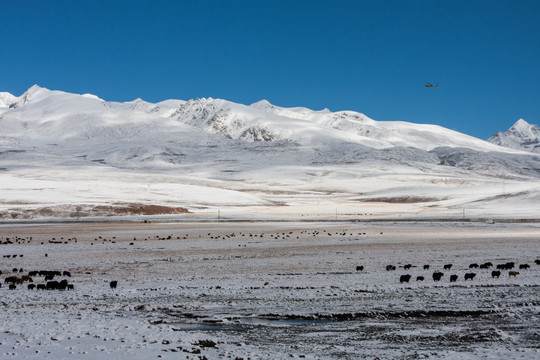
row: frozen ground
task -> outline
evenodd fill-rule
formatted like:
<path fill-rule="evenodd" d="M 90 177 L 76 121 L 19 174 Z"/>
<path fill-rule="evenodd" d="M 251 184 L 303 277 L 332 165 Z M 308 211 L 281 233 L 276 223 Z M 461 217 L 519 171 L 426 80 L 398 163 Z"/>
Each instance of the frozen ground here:
<path fill-rule="evenodd" d="M 185 358 L 190 359 L 270 359 L 301 358 L 322 359 L 499 358 L 540 358 L 540 266 L 534 263 L 540 256 L 540 224 L 382 223 L 319 222 L 257 223 L 206 222 L 200 223 L 13 224 L 0 226 L 2 277 L 20 276 L 34 270 L 69 270 L 72 276 L 66 278 L 76 288 L 72 291 L 48 290 L 27 290 L 27 282 L 12 290 L 1 281 L 0 358 L 117 359 Z M 505 269 L 499 278 L 491 278 L 491 270 L 469 269 L 469 264 L 490 261 L 495 265 L 508 262 L 531 265 L 512 278 Z M 445 273 L 440 282 L 434 282 L 431 276 L 436 269 Z M 412 274 L 411 283 L 399 283 L 401 274 Z M 476 279 L 464 281 L 464 273 L 476 272 Z M 43 277 L 33 276 L 34 284 L 45 283 Z M 118 280 L 118 289 L 109 288 L 110 280 Z M 459 275 L 457 282 L 448 282 L 451 274 Z M 389 263 L 397 267 L 396 271 L 385 271 Z M 425 282 L 415 282 L 416 276 L 425 276 Z M 443 265 L 452 263 L 451 270 L 443 270 Z M 362 264 L 364 271 L 355 271 Z"/>

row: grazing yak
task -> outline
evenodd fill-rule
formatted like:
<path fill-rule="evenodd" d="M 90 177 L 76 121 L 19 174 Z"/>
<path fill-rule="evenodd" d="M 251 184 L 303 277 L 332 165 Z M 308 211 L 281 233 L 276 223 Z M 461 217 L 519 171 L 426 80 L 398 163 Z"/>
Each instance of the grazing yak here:
<path fill-rule="evenodd" d="M 519 267 L 519 269 L 529 269 L 530 267 L 530 265 L 528 264 L 520 264 Z"/>
<path fill-rule="evenodd" d="M 116 288 L 118 283 L 117 280 L 113 280 L 115 281 L 110 281 L 110 283 L 109 284 L 111 289 L 115 289 Z"/>
<path fill-rule="evenodd" d="M 396 270 L 396 266 L 392 265 L 387 265 L 386 268 L 387 271 L 391 271 Z"/>
<path fill-rule="evenodd" d="M 441 272 L 434 272 L 432 276 L 434 281 L 440 281 L 442 277 L 445 274 Z"/>
<path fill-rule="evenodd" d="M 450 276 L 450 282 L 456 282 L 458 278 L 458 275 L 454 274 Z"/>
<path fill-rule="evenodd" d="M 9 276 L 4 279 L 4 283 L 15 283 L 19 278 L 15 276 Z"/>
<path fill-rule="evenodd" d="M 466 273 L 464 277 L 464 280 L 473 280 L 476 275 L 476 273 Z"/>
<path fill-rule="evenodd" d="M 428 270 L 430 267 L 430 265 L 426 264 L 427 265 L 423 265 L 423 269 L 426 270 Z"/>
<path fill-rule="evenodd" d="M 424 276 L 417 276 L 416 281 L 424 281 Z"/>
<path fill-rule="evenodd" d="M 68 281 L 65 279 L 63 279 L 63 280 L 59 282 L 58 289 L 59 290 L 66 290 L 68 285 Z"/>
<path fill-rule="evenodd" d="M 401 275 L 400 278 L 400 283 L 406 282 L 408 283 L 411 277 L 410 273 L 405 275 Z"/>
<path fill-rule="evenodd" d="M 534 261 L 536 265 L 540 265 L 540 259 L 537 259 Z"/>
<path fill-rule="evenodd" d="M 49 290 L 55 290 L 59 289 L 60 285 L 61 284 L 57 281 L 48 281 L 46 284 L 46 289 Z"/>
<path fill-rule="evenodd" d="M 495 270 L 493 271 L 492 271 L 491 275 L 494 279 L 495 277 L 499 278 L 501 273 L 499 270 Z"/>
<path fill-rule="evenodd" d="M 515 263 L 513 262 L 508 262 L 504 264 L 499 264 L 495 267 L 499 270 L 510 270 L 514 268 L 515 267 Z"/>
<path fill-rule="evenodd" d="M 356 266 L 356 271 L 363 271 L 364 270 L 364 266 Z"/>
<path fill-rule="evenodd" d="M 453 265 L 451 264 L 446 264 L 442 267 L 446 270 L 447 270 L 451 269 Z"/>
<path fill-rule="evenodd" d="M 23 279 L 19 277 L 15 276 L 10 276 L 5 278 L 4 283 L 10 283 L 14 285 L 17 284 L 21 284 L 23 283 Z"/>
<path fill-rule="evenodd" d="M 518 274 L 519 276 L 519 272 L 515 271 L 509 271 L 509 277 L 514 276 L 515 278 Z"/>
<path fill-rule="evenodd" d="M 404 264 L 404 269 L 410 269 L 412 266 L 412 264 L 406 264 L 405 266 Z"/>
<path fill-rule="evenodd" d="M 469 269 L 476 268 L 480 267 L 479 266 L 477 263 L 473 263 L 469 265 Z"/>

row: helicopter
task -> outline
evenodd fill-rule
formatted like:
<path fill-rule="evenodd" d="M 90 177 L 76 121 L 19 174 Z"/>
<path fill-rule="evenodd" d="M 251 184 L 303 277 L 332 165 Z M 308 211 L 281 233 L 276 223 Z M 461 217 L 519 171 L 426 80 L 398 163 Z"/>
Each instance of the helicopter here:
<path fill-rule="evenodd" d="M 439 83 L 435 84 L 435 85 L 431 83 L 427 83 L 425 86 L 425 87 L 429 87 L 434 88 L 438 87 Z"/>

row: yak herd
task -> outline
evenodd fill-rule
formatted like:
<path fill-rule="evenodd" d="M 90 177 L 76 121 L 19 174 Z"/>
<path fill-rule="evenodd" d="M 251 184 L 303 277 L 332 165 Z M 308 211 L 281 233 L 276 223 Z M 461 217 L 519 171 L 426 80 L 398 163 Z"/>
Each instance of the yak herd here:
<path fill-rule="evenodd" d="M 74 284 L 69 283 L 66 277 L 71 278 L 71 272 L 66 270 L 62 271 L 54 270 L 39 270 L 30 271 L 26 274 L 22 275 L 23 269 L 14 268 L 11 272 L 14 273 L 19 273 L 19 275 L 13 275 L 7 276 L 4 280 L 4 284 L 7 284 L 9 289 L 13 290 L 17 289 L 17 285 L 22 285 L 27 282 L 27 290 L 74 290 Z M 109 285 L 111 289 L 115 289 L 118 284 L 117 280 L 109 281 Z M 33 279 L 38 279 L 42 280 L 42 283 L 35 284 Z M 9 271 L 4 270 L 0 271 L 0 275 Z M 64 277 L 64 279 L 58 280 L 59 277 Z M 2 285 L 0 282 L 0 288 Z"/>
<path fill-rule="evenodd" d="M 74 290 L 74 284 L 69 283 L 67 278 L 71 278 L 71 272 L 66 270 L 62 271 L 54 270 L 36 270 L 30 271 L 25 274 L 23 268 L 13 268 L 11 271 L 7 270 L 0 270 L 0 275 L 13 273 L 19 275 L 10 275 L 4 278 L 4 284 L 8 285 L 8 289 L 13 290 L 17 289 L 17 285 L 21 286 L 27 282 L 27 290 Z M 117 288 L 118 281 L 114 280 L 109 283 L 110 288 L 113 289 Z M 35 283 L 34 278 L 37 282 L 41 280 L 41 283 Z M 57 279 L 64 276 L 64 279 L 60 280 Z M 0 283 L 0 287 L 2 287 L 2 283 Z"/>
<path fill-rule="evenodd" d="M 508 277 L 515 277 L 520 274 L 517 270 L 513 270 L 516 266 L 515 262 L 507 262 L 505 263 L 497 264 L 494 270 L 491 271 L 491 278 L 499 278 L 501 275 L 501 270 L 508 270 Z M 490 269 L 494 267 L 493 262 L 486 262 L 482 264 L 473 263 L 469 265 L 469 271 L 472 269 Z M 432 273 L 432 277 L 433 281 L 437 282 L 441 280 L 445 274 L 438 270 Z M 399 283 L 409 283 L 412 277 L 412 274 L 403 274 L 399 276 Z M 477 273 L 473 272 L 468 272 L 463 275 L 464 281 L 472 280 L 476 277 Z M 459 274 L 452 274 L 448 277 L 450 282 L 456 282 L 459 278 Z M 519 264 L 518 268 L 521 270 L 526 270 L 530 268 L 530 264 Z M 396 271 L 397 265 L 386 265 L 386 271 Z M 417 266 L 411 264 L 407 264 L 402 266 L 405 271 Z M 446 264 L 442 266 L 444 270 L 451 270 L 454 264 Z M 422 275 L 416 276 L 416 281 L 424 281 L 425 277 Z M 356 267 L 356 271 L 364 271 L 364 266 L 360 265 Z M 422 265 L 423 270 L 430 270 L 430 264 Z M 540 265 L 540 258 L 534 261 L 536 265 Z"/>
<path fill-rule="evenodd" d="M 32 290 L 74 290 L 74 285 L 69 283 L 66 277 L 72 278 L 70 271 L 47 270 L 31 271 L 24 275 L 22 268 L 13 268 L 12 273 L 19 273 L 19 276 L 15 275 L 8 276 L 4 279 L 4 283 L 9 285 L 9 289 L 16 289 L 17 285 L 21 285 L 27 282 L 27 289 Z M 515 269 L 517 265 L 513 262 L 508 262 L 495 265 L 491 262 L 486 262 L 482 264 L 473 263 L 468 266 L 470 272 L 466 272 L 463 276 L 464 281 L 475 279 L 477 273 L 472 271 L 476 269 L 489 269 L 494 268 L 491 272 L 491 278 L 500 278 L 502 270 L 508 270 L 508 277 L 515 277 L 520 274 Z M 0 237 L 0 244 L 16 244 L 33 243 L 33 237 L 20 238 L 22 237 Z M 324 231 L 313 230 L 313 232 L 301 231 L 301 234 L 310 234 L 314 236 L 325 235 L 333 236 L 332 235 L 350 236 L 354 235 L 346 230 L 334 234 Z M 77 241 L 76 237 L 65 239 L 63 237 L 58 239 L 53 238 L 48 241 L 51 244 L 66 244 Z M 436 282 L 440 281 L 446 274 L 441 271 L 436 269 L 431 275 L 432 279 Z M 412 274 L 403 274 L 399 276 L 399 283 L 409 283 L 412 277 Z M 269 236 L 277 239 L 286 239 L 292 236 L 293 232 L 271 235 Z M 229 238 L 233 238 L 238 235 L 234 233 L 229 235 L 219 236 L 212 236 L 208 233 L 211 239 Z M 109 240 L 100 236 L 93 239 L 104 243 L 108 241 L 115 243 L 115 237 Z M 458 274 L 454 273 L 449 276 L 449 282 L 457 282 L 459 278 Z M 386 271 L 396 271 L 398 266 L 390 264 L 386 266 Z M 401 267 L 405 270 L 410 270 L 414 267 L 420 267 L 412 264 L 406 264 Z M 446 264 L 442 266 L 444 271 L 452 271 L 453 264 Z M 115 289 L 118 285 L 118 281 L 114 280 L 109 282 L 110 289 Z M 169 240 L 173 239 L 173 234 L 165 237 L 156 236 L 155 239 L 164 240 Z M 525 263 L 518 266 L 519 270 L 526 270 L 530 268 L 530 265 Z M 264 234 L 257 235 L 241 233 L 237 236 L 264 237 Z M 4 258 L 9 258 L 14 259 L 25 255 L 3 255 Z M 425 274 L 416 276 L 416 281 L 425 281 Z M 360 272 L 364 271 L 364 265 L 357 265 L 355 271 Z M 44 283 L 36 284 L 34 283 L 34 278 L 42 278 Z M 430 270 L 430 265 L 426 264 L 422 266 L 422 270 Z M 540 265 L 540 258 L 534 261 L 536 265 Z M 9 271 L 0 271 L 0 275 L 4 273 L 9 273 Z M 182 239 L 186 239 L 189 235 L 185 235 Z M 59 281 L 57 277 L 65 277 Z M 152 239 L 149 235 L 145 240 Z M 367 235 L 365 232 L 357 235 Z M 176 239 L 181 239 L 179 235 Z M 129 245 L 134 245 L 132 241 Z"/>
<path fill-rule="evenodd" d="M 66 277 L 71 278 L 71 274 L 69 271 L 47 270 L 39 270 L 30 271 L 26 274 L 22 275 L 23 269 L 14 268 L 11 273 L 17 273 L 20 275 L 15 275 L 7 276 L 4 280 L 4 284 L 7 284 L 10 290 L 15 290 L 18 286 L 28 282 L 27 286 L 28 290 L 74 290 L 74 285 L 69 283 Z M 34 283 L 34 279 L 39 279 L 43 282 L 38 284 Z M 57 281 L 58 277 L 64 277 L 64 279 Z M 0 272 L 0 274 L 6 272 L 5 270 Z"/>
<path fill-rule="evenodd" d="M 11 270 L 0 270 L 0 275 L 8 275 L 3 282 L 10 290 L 14 290 L 25 284 L 28 290 L 75 290 L 74 284 L 70 283 L 67 278 L 71 278 L 71 272 L 66 270 L 62 271 L 56 270 L 35 270 L 24 273 L 23 268 L 16 267 Z M 5 237 L 1 236 L 0 239 L 0 245 L 21 244 L 30 244 L 35 242 L 32 236 L 26 237 L 19 237 L 19 236 Z M 47 241 L 50 244 L 66 244 L 79 242 L 76 237 L 65 238 L 63 237 L 57 238 L 53 237 Z M 1 256 L 5 259 L 12 259 L 23 258 L 25 254 L 5 254 Z M 115 289 L 118 285 L 118 281 L 114 280 L 109 282 L 110 289 Z M 97 241 L 109 241 L 115 243 L 114 238 L 110 240 L 105 239 L 100 236 L 95 239 Z M 41 245 L 46 244 L 42 240 Z M 48 257 L 47 252 L 43 256 Z M 2 287 L 2 282 L 0 282 L 0 287 Z"/>

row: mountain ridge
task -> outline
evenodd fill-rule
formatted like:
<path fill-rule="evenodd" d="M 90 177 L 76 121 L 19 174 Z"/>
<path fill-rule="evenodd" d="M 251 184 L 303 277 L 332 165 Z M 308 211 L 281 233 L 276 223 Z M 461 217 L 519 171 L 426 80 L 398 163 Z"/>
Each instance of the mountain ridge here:
<path fill-rule="evenodd" d="M 348 110 L 333 112 L 327 109 L 316 111 L 302 107 L 285 108 L 274 105 L 266 100 L 261 100 L 250 105 L 237 104 L 226 100 L 209 98 L 182 100 L 169 99 L 156 103 L 147 102 L 139 98 L 125 102 L 109 102 L 91 94 L 73 94 L 56 90 L 49 90 L 38 85 L 34 85 L 18 97 L 6 92 L 0 94 L 0 108 L 17 108 L 29 102 L 36 102 L 55 95 L 76 97 L 97 101 L 107 107 L 119 109 L 129 109 L 149 114 L 155 113 L 164 117 L 174 117 L 185 122 L 190 125 L 221 133 L 230 138 L 244 138 L 250 141 L 270 141 L 276 136 L 264 136 L 260 139 L 242 135 L 252 131 L 261 123 L 261 118 L 275 116 L 303 121 L 343 131 L 371 139 L 373 147 L 377 147 L 377 140 L 387 144 L 378 143 L 378 147 L 403 146 L 410 146 L 419 147 L 422 139 L 428 136 L 432 136 L 431 145 L 424 146 L 424 150 L 430 150 L 437 146 L 472 146 L 478 150 L 496 151 L 498 149 L 488 146 L 486 142 L 516 150 L 530 151 L 521 147 L 504 146 L 504 142 L 492 141 L 501 131 L 486 141 L 432 124 L 421 124 L 398 121 L 376 121 L 360 113 Z M 229 123 L 226 129 L 219 127 L 226 120 L 231 123 L 243 122 L 246 127 L 235 132 L 227 132 L 232 130 Z M 260 111 L 259 116 L 255 119 L 241 119 L 247 109 Z M 535 125 L 530 125 L 522 119 L 512 126 L 509 131 L 516 131 L 516 125 L 523 124 L 522 131 L 531 127 L 539 127 Z M 407 141 L 399 136 L 399 131 L 412 129 L 419 134 L 407 132 L 406 137 L 415 139 Z M 236 111 L 232 119 L 226 119 L 225 112 L 232 109 Z M 439 142 L 444 137 L 452 137 L 452 142 Z M 198 120 L 205 118 L 206 126 L 202 126 Z M 188 119 L 182 119 L 181 112 L 186 115 Z M 209 113 L 219 108 L 220 113 Z M 187 106 L 191 108 L 191 112 L 186 110 Z M 433 135 L 439 135 L 444 132 L 443 137 Z M 207 117 L 212 114 L 212 118 Z"/>

